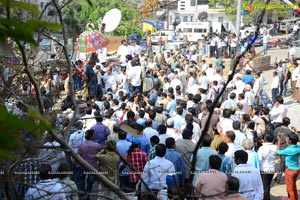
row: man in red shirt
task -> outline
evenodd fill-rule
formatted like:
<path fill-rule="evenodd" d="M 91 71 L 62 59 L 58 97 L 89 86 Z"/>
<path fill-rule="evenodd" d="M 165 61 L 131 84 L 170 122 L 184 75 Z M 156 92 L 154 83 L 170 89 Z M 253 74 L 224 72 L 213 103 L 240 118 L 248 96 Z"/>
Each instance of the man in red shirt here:
<path fill-rule="evenodd" d="M 127 154 L 126 159 L 130 165 L 129 177 L 130 187 L 129 185 L 130 188 L 135 190 L 136 186 L 136 185 L 140 179 L 138 175 L 139 174 L 141 175 L 143 172 L 144 167 L 148 160 L 148 157 L 146 153 L 140 149 L 141 147 L 141 141 L 138 139 L 133 137 L 132 144 L 129 149 Z M 127 164 L 125 162 L 120 169 L 119 171 L 121 172 L 125 168 Z"/>

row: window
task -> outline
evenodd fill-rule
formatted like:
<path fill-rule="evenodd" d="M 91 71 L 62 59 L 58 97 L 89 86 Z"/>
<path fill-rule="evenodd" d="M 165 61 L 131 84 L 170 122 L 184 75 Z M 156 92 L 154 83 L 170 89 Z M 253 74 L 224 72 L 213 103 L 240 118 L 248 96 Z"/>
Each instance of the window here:
<path fill-rule="evenodd" d="M 194 31 L 194 33 L 206 33 L 207 31 L 207 29 L 195 28 Z"/>
<path fill-rule="evenodd" d="M 218 17 L 218 22 L 223 23 L 223 17 Z"/>
<path fill-rule="evenodd" d="M 185 28 L 184 27 L 183 32 L 190 32 L 191 33 L 192 32 L 192 28 Z"/>
<path fill-rule="evenodd" d="M 49 10 L 48 12 L 48 16 L 54 16 L 55 14 L 54 10 Z"/>
<path fill-rule="evenodd" d="M 188 16 L 184 16 L 183 18 L 183 22 L 188 22 Z"/>
<path fill-rule="evenodd" d="M 191 0 L 190 2 L 190 6 L 195 6 L 196 4 L 196 0 Z"/>
<path fill-rule="evenodd" d="M 205 5 L 209 4 L 209 0 L 197 0 L 197 5 Z"/>

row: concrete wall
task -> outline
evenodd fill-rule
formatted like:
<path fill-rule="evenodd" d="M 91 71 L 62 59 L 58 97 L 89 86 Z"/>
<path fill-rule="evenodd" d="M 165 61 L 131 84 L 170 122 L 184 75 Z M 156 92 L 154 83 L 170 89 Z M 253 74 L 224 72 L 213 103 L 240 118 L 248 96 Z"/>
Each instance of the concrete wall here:
<path fill-rule="evenodd" d="M 270 69 L 270 66 L 271 56 L 258 56 L 253 59 L 254 65 L 254 69 L 257 71 L 265 71 Z M 230 70 L 231 63 L 231 59 L 223 59 L 224 65 L 225 65 L 225 69 L 223 71 L 223 78 L 226 79 L 227 79 L 228 74 Z M 215 65 L 215 58 L 203 58 L 201 59 L 205 59 L 208 64 L 212 64 Z"/>
<path fill-rule="evenodd" d="M 254 64 L 254 68 L 257 70 L 262 70 L 260 71 L 268 70 L 270 69 L 271 61 L 271 56 L 269 55 L 267 56 L 259 56 L 254 58 L 253 60 Z"/>
<path fill-rule="evenodd" d="M 117 51 L 119 46 L 121 45 L 121 41 L 124 39 L 126 39 L 126 37 L 124 36 L 112 36 L 107 38 L 109 38 L 109 44 L 107 45 L 108 51 L 109 52 L 113 52 Z"/>

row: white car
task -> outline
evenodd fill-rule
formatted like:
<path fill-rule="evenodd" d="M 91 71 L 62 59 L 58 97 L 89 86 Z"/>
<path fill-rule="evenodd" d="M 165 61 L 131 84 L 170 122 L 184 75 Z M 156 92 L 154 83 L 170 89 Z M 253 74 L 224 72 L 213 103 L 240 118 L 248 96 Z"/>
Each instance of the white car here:
<path fill-rule="evenodd" d="M 151 35 L 151 39 L 152 45 L 157 45 L 157 43 L 160 37 L 162 37 L 163 41 L 163 42 L 170 41 L 172 40 L 172 36 L 174 31 L 158 31 L 156 32 Z"/>
<path fill-rule="evenodd" d="M 175 51 L 175 50 L 179 49 L 181 50 L 186 48 L 187 46 L 187 44 L 183 42 L 171 42 L 173 43 L 168 43 L 163 46 L 163 52 L 170 52 L 171 50 Z"/>

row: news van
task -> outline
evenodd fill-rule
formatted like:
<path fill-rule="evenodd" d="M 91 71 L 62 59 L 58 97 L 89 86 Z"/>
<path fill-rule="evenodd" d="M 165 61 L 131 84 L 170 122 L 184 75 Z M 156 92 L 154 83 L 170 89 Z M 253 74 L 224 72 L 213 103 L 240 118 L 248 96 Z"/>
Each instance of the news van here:
<path fill-rule="evenodd" d="M 188 42 L 191 42 L 196 43 L 200 40 L 210 32 L 211 22 L 209 21 L 205 22 L 181 22 L 176 28 L 176 32 L 178 33 L 182 33 L 184 37 L 185 38 L 186 38 Z"/>

